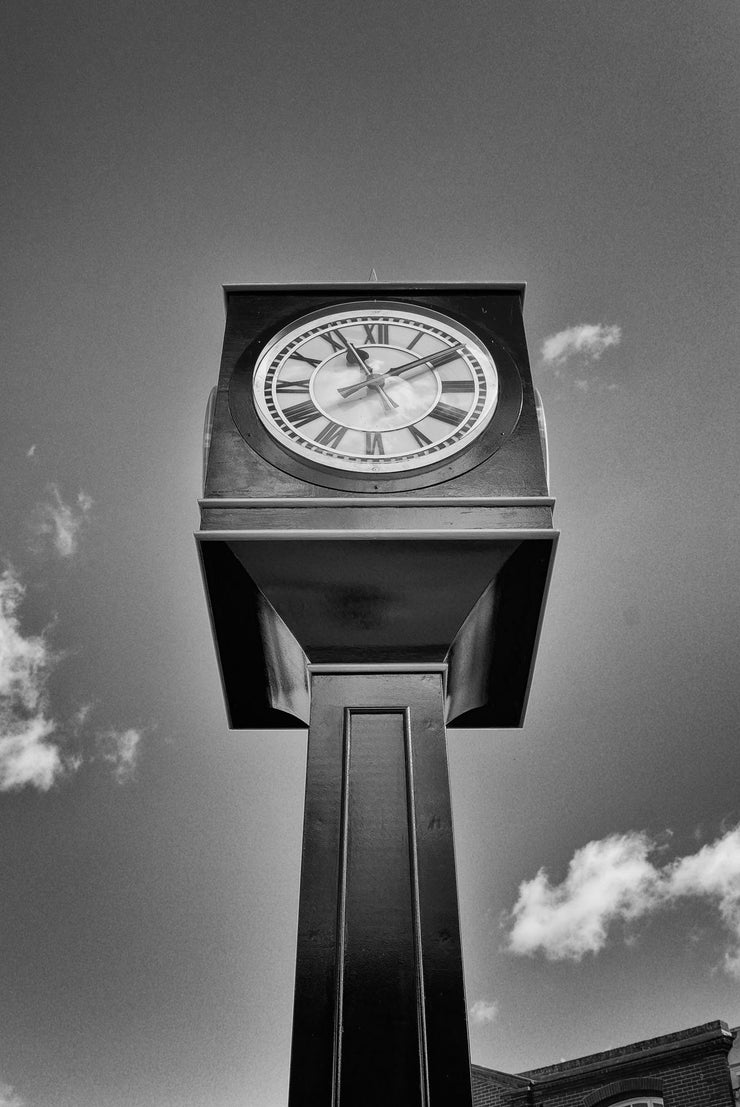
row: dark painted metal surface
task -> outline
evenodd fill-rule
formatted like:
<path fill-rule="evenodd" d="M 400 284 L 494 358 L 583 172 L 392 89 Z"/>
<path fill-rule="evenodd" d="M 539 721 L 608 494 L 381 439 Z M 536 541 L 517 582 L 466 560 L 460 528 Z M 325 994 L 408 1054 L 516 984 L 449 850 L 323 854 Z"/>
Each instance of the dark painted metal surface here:
<path fill-rule="evenodd" d="M 464 1107 L 472 1102 L 443 715 L 442 673 L 313 674 L 289 1107 L 402 1107 Z"/>
<path fill-rule="evenodd" d="M 198 539 L 230 721 L 235 727 L 284 727 L 289 714 L 305 722 L 308 694 L 300 672 L 306 661 L 450 660 L 447 724 L 464 715 L 466 725 L 492 727 L 522 725 L 556 538 L 547 493 L 542 445 L 522 319 L 522 285 L 372 285 L 256 286 L 226 289 L 227 319 Z M 269 458 L 251 447 L 234 422 L 228 396 L 236 376 L 244 383 L 241 400 L 248 405 L 255 357 L 278 329 L 307 312 L 358 299 L 406 302 L 441 312 L 459 321 L 500 356 L 503 376 L 521 400 L 521 413 L 502 441 L 474 444 L 459 465 L 430 467 L 418 488 L 415 474 L 379 482 L 336 473 L 337 485 L 327 487 L 320 470 L 298 464 L 276 443 L 269 444 Z M 464 538 L 456 552 L 440 555 L 437 537 Z M 488 571 L 483 573 L 471 534 L 487 545 Z M 242 579 L 226 561 L 233 555 L 242 563 Z M 257 531 L 268 547 L 264 556 L 256 548 Z M 213 542 L 228 544 L 230 555 L 215 550 Z M 289 551 L 290 540 L 303 548 Z"/>
<path fill-rule="evenodd" d="M 452 498 L 465 495 L 544 496 L 547 492 L 537 416 L 522 318 L 522 289 L 511 286 L 450 287 L 369 285 L 301 288 L 258 287 L 226 291 L 227 319 L 205 494 L 212 497 L 236 495 L 267 497 L 276 495 L 341 496 L 351 491 L 359 497 L 379 492 L 412 497 L 418 489 L 434 487 L 435 494 Z M 502 409 L 512 402 L 521 409 L 513 431 L 508 420 L 501 441 L 489 441 L 500 433 L 492 424 L 487 441 L 477 444 L 458 461 L 406 477 L 375 482 L 309 468 L 278 447 L 264 441 L 258 426 L 253 431 L 260 439 L 253 450 L 236 426 L 228 399 L 233 378 L 249 379 L 257 356 L 273 334 L 292 320 L 317 309 L 357 299 L 395 300 L 440 311 L 460 321 L 491 349 L 502 371 Z"/>
<path fill-rule="evenodd" d="M 289 1107 L 470 1107 L 471 1094 L 444 723 L 489 727 L 522 725 L 556 541 L 522 318 L 522 286 L 364 286 L 251 287 L 226 290 L 226 329 L 197 540 L 230 723 L 236 727 L 289 727 L 310 724 Z M 448 313 L 489 346 L 501 370 L 502 416 L 459 458 L 407 476 L 365 480 L 304 465 L 266 437 L 249 410 L 254 359 L 277 330 L 307 312 L 355 299 L 396 300 Z M 401 666 L 405 672 L 347 672 L 352 663 Z"/>
<path fill-rule="evenodd" d="M 309 663 L 448 661 L 446 724 L 479 727 L 516 727 L 522 725 L 556 536 L 551 529 L 528 532 L 472 532 L 463 540 L 455 530 L 441 537 L 368 535 L 353 539 L 345 532 L 326 537 L 301 538 L 300 531 L 279 535 L 200 533 L 200 549 L 230 721 L 234 727 L 286 727 L 286 711 L 305 723 L 309 704 L 304 666 Z"/>
<path fill-rule="evenodd" d="M 424 488 L 446 482 L 477 467 L 503 446 L 516 426 L 522 410 L 523 396 L 522 380 L 517 365 L 507 348 L 489 328 L 476 330 L 476 337 L 483 340 L 494 358 L 498 381 L 498 394 L 492 418 L 484 432 L 453 458 L 405 473 L 385 474 L 359 474 L 345 473 L 303 460 L 283 449 L 265 429 L 255 412 L 252 388 L 254 364 L 271 336 L 266 330 L 261 330 L 236 363 L 229 383 L 228 400 L 230 415 L 248 446 L 272 465 L 302 480 L 342 491 L 352 491 L 363 496 L 377 491 L 396 492 Z M 394 297 L 402 305 L 419 306 L 420 298 L 412 295 L 409 301 Z M 456 321 L 461 321 L 459 309 L 456 314 Z M 459 421 L 453 414 L 452 426 Z M 392 301 L 378 301 L 385 306 Z"/>
<path fill-rule="evenodd" d="M 407 500 L 393 506 L 372 506 L 372 525 L 379 530 L 412 530 L 423 531 L 471 529 L 484 530 L 552 527 L 552 508 L 545 506 L 528 506 L 510 507 L 480 504 L 461 507 L 419 506 Z M 259 529 L 271 530 L 294 529 L 334 532 L 341 530 L 351 531 L 368 527 L 368 507 L 360 503 L 349 507 L 311 507 L 309 503 L 259 509 L 255 506 L 244 508 L 219 508 L 211 504 L 202 510 L 202 530 Z"/>

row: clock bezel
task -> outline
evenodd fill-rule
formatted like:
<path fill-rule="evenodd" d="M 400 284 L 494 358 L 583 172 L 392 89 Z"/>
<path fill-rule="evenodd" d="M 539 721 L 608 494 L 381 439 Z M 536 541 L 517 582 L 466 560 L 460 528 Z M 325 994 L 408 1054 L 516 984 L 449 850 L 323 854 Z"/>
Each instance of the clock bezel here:
<path fill-rule="evenodd" d="M 315 312 L 300 312 L 261 333 L 245 349 L 236 364 L 229 385 L 228 400 L 231 416 L 242 438 L 266 461 L 288 475 L 318 486 L 342 491 L 371 493 L 405 491 L 443 483 L 475 468 L 484 462 L 504 444 L 517 424 L 523 405 L 523 386 L 515 361 L 505 344 L 497 337 L 475 325 L 471 319 L 457 317 L 454 311 L 441 311 L 411 300 L 380 296 L 326 304 Z M 498 400 L 493 413 L 484 429 L 452 457 L 431 462 L 408 472 L 354 472 L 324 465 L 296 454 L 270 434 L 256 410 L 253 391 L 253 377 L 261 352 L 281 334 L 305 317 L 322 315 L 360 307 L 376 308 L 386 306 L 440 317 L 461 330 L 470 332 L 492 359 L 498 376 Z"/>

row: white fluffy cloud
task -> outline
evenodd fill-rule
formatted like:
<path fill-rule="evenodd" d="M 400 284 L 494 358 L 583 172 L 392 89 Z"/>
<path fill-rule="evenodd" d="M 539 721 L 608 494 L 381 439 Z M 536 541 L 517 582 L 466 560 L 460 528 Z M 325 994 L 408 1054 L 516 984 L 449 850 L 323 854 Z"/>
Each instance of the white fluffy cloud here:
<path fill-rule="evenodd" d="M 696 896 L 705 898 L 716 905 L 723 922 L 733 936 L 733 942 L 726 952 L 725 967 L 730 974 L 740 979 L 740 827 L 736 827 L 714 842 L 703 847 L 696 853 L 675 861 L 667 873 L 671 895 L 675 897 L 684 896 Z"/>
<path fill-rule="evenodd" d="M 88 520 L 93 504 L 91 497 L 80 490 L 75 503 L 69 504 L 64 501 L 57 486 L 53 483 L 49 488 L 49 499 L 36 508 L 35 529 L 39 537 L 50 542 L 52 547 L 60 557 L 70 558 L 77 552 L 81 530 Z"/>
<path fill-rule="evenodd" d="M 542 868 L 532 880 L 521 884 L 518 899 L 512 913 L 513 923 L 509 937 L 509 948 L 516 953 L 533 953 L 540 948 L 549 959 L 581 959 L 585 953 L 599 951 L 605 944 L 608 926 L 616 919 L 634 919 L 653 907 L 656 897 L 656 872 L 647 856 L 652 844 L 644 834 L 612 835 L 600 841 L 592 841 L 574 853 L 565 880 L 554 887 Z"/>
<path fill-rule="evenodd" d="M 606 945 L 610 929 L 619 922 L 633 922 L 665 905 L 694 896 L 714 905 L 730 938 L 725 960 L 725 969 L 740 980 L 740 826 L 694 853 L 660 867 L 649 856 L 657 851 L 656 843 L 643 833 L 616 834 L 588 844 L 574 853 L 565 878 L 559 885 L 553 885 L 544 869 L 520 885 L 518 898 L 509 918 L 508 948 L 512 953 L 532 955 L 540 950 L 550 960 L 579 960 L 587 953 L 596 953 Z"/>
<path fill-rule="evenodd" d="M 581 360 L 589 361 L 598 360 L 607 348 L 619 344 L 621 337 L 621 328 L 617 325 L 595 324 L 581 324 L 566 329 L 548 337 L 544 340 L 541 353 L 543 362 L 547 365 L 563 365 L 571 358 L 578 356 Z"/>
<path fill-rule="evenodd" d="M 26 710 L 33 711 L 37 706 L 42 693 L 44 678 L 51 659 L 47 644 L 42 635 L 25 637 L 21 631 L 17 612 L 24 595 L 24 588 L 12 568 L 7 567 L 0 577 L 0 696 L 16 702 Z"/>
<path fill-rule="evenodd" d="M 469 1009 L 469 1020 L 472 1025 L 480 1026 L 492 1023 L 498 1015 L 499 1007 L 497 1002 L 481 999 L 474 1002 Z"/>
<path fill-rule="evenodd" d="M 15 1093 L 13 1088 L 9 1085 L 0 1083 L 0 1107 L 25 1107 L 24 1101 Z"/>
<path fill-rule="evenodd" d="M 58 658 L 53 652 L 45 635 L 25 635 L 20 622 L 19 611 L 24 595 L 24 587 L 11 567 L 0 574 L 0 793 L 30 786 L 47 792 L 62 775 L 74 773 L 85 762 L 98 757 L 109 764 L 116 780 L 123 784 L 132 778 L 138 761 L 142 732 L 134 728 L 110 729 L 98 734 L 96 743 L 90 723 L 92 705 L 84 704 L 62 725 L 54 719 L 48 691 L 49 678 Z M 84 755 L 70 750 L 70 738 L 80 743 L 86 736 L 93 745 L 92 752 Z M 66 732 L 66 740 L 59 735 L 61 731 Z"/>
<path fill-rule="evenodd" d="M 24 594 L 23 587 L 11 568 L 7 568 L 0 576 L 0 792 L 32 785 L 47 791 L 64 769 L 59 749 L 51 740 L 56 725 L 47 717 L 46 683 L 54 659 L 44 636 L 23 636 L 18 616 L 18 609 Z"/>
<path fill-rule="evenodd" d="M 64 768 L 59 748 L 49 740 L 55 729 L 54 723 L 40 715 L 25 723 L 12 723 L 12 729 L 8 728 L 3 719 L 0 737 L 0 791 L 8 791 L 32 785 L 46 792 L 53 784 Z"/>
<path fill-rule="evenodd" d="M 124 783 L 132 779 L 135 771 L 139 756 L 142 733 L 135 729 L 130 728 L 122 730 L 109 730 L 99 738 L 99 742 L 103 759 L 111 765 L 115 778 L 120 783 Z"/>

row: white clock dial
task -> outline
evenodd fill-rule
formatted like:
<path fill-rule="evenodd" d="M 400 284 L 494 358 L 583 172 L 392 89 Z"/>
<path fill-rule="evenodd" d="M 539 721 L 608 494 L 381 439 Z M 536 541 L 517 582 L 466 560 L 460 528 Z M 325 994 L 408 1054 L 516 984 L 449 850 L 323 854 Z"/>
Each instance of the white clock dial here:
<path fill-rule="evenodd" d="M 267 430 L 284 448 L 312 463 L 357 474 L 400 473 L 417 470 L 455 456 L 476 439 L 490 422 L 498 400 L 498 375 L 492 356 L 469 330 L 447 316 L 411 305 L 372 301 L 342 305 L 295 320 L 268 343 L 255 364 L 253 391 L 256 412 Z"/>

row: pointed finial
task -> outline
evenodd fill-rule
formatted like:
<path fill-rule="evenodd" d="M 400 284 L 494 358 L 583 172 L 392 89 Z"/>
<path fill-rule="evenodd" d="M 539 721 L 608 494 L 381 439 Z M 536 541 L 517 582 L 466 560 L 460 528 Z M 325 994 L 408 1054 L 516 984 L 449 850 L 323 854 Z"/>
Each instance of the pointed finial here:
<path fill-rule="evenodd" d="M 369 280 L 372 282 L 377 282 L 378 279 L 376 271 L 374 267 L 371 270 L 371 272 Z"/>

